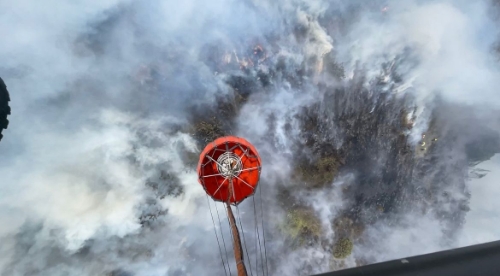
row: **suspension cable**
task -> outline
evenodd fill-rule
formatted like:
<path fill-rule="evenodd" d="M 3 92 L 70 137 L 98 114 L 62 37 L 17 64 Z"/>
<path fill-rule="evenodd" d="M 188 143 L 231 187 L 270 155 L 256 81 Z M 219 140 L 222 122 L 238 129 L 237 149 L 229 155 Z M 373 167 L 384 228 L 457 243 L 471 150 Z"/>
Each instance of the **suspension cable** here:
<path fill-rule="evenodd" d="M 266 271 L 266 275 L 269 275 L 267 259 L 267 253 L 265 235 L 265 231 L 263 213 L 263 204 L 262 191 L 262 187 L 263 186 L 259 185 L 261 187 L 258 187 L 260 196 L 261 214 L 261 218 L 262 230 L 264 246 L 265 262 Z"/>
<path fill-rule="evenodd" d="M 264 263 L 263 259 L 262 248 L 260 237 L 260 232 L 258 229 L 257 214 L 255 201 L 255 197 L 256 196 L 252 197 L 253 201 L 254 211 L 254 217 L 256 229 L 257 235 L 257 240 L 259 245 L 260 261 L 261 259 L 262 272 L 264 275 Z"/>
<path fill-rule="evenodd" d="M 255 237 L 257 237 L 258 227 L 256 216 L 255 207 L 255 201 L 253 198 L 254 208 L 254 217 L 255 233 Z M 257 249 L 259 248 L 258 244 L 258 240 L 259 239 L 255 238 L 255 250 L 256 254 L 261 252 Z M 255 259 L 256 261 L 256 268 L 258 271 L 258 257 L 257 255 Z"/>
<path fill-rule="evenodd" d="M 238 213 L 238 218 L 242 234 L 243 240 L 243 244 L 245 248 L 246 253 L 249 266 L 251 276 L 252 274 L 253 276 L 253 271 L 251 265 L 250 256 L 248 253 L 248 248 L 247 248 L 245 236 L 243 226 L 241 220 L 241 216 L 239 211 L 239 207 L 240 206 L 236 205 L 237 215 Z"/>
<path fill-rule="evenodd" d="M 218 245 L 221 259 L 224 268 L 225 274 L 226 276 L 228 275 L 227 272 L 226 266 L 224 260 L 220 243 L 217 233 L 216 228 L 214 217 L 210 206 L 210 202 L 207 194 L 207 201 L 209 208 L 213 224 L 214 232 L 215 233 Z M 222 228 L 221 230 L 221 235 L 222 233 Z M 226 255 L 227 257 L 227 254 Z M 229 264 L 228 265 L 229 267 Z"/>
<path fill-rule="evenodd" d="M 257 236 L 258 226 L 256 223 L 256 221 L 258 220 L 254 219 L 255 231 L 254 236 L 255 234 L 255 255 L 256 253 L 255 259 L 256 263 L 255 265 L 257 273 L 258 271 L 258 263 L 259 257 L 258 259 L 257 253 L 259 252 L 258 247 L 258 241 L 256 237 Z M 254 211 L 254 216 L 256 215 Z"/>
<path fill-rule="evenodd" d="M 217 204 L 218 203 L 214 202 L 218 218 L 221 231 L 221 234 L 223 242 L 226 255 L 226 256 L 228 255 L 226 246 L 224 236 L 222 230 L 222 224 L 220 218 L 219 212 L 218 211 Z M 229 263 L 229 260 L 228 263 L 229 275 L 232 275 Z M 232 237 L 232 234 L 230 230 L 231 235 Z M 229 223 L 229 220 L 228 221 Z"/>

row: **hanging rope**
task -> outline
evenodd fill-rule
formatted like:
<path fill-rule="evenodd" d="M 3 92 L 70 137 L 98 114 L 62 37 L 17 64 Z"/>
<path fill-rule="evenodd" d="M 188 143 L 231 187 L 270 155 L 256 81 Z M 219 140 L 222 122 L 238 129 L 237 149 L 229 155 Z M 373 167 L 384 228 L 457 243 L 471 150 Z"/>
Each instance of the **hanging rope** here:
<path fill-rule="evenodd" d="M 247 257 L 248 265 L 249 263 L 250 274 L 253 275 L 253 271 L 251 265 L 250 256 L 248 253 L 247 244 L 246 246 L 246 241 L 244 233 L 245 233 L 241 220 L 240 211 L 239 213 L 239 208 L 240 207 L 236 206 L 238 217 L 239 222 L 242 234 L 243 240 L 243 244 L 245 248 L 245 250 Z"/>
<path fill-rule="evenodd" d="M 217 233 L 216 228 L 215 222 L 212 211 L 210 206 L 210 202 L 207 194 L 207 201 L 209 208 L 213 224 L 214 232 L 216 236 L 216 239 L 218 244 L 221 260 L 224 268 L 225 274 L 226 276 L 228 275 L 227 273 L 226 266 L 224 260 L 220 243 Z M 226 255 L 227 257 L 227 252 Z M 228 266 L 229 268 L 229 263 Z"/>
<path fill-rule="evenodd" d="M 228 255 L 226 246 L 224 236 L 222 233 L 222 224 L 220 218 L 219 211 L 218 213 L 217 203 L 215 203 L 215 206 L 218 218 L 221 231 L 221 234 L 224 246 L 226 256 Z M 228 263 L 229 275 L 232 275 L 230 267 L 229 262 Z M 232 238 L 232 234 L 230 230 L 231 236 Z M 229 220 L 228 218 L 228 222 L 229 224 Z"/>
<path fill-rule="evenodd" d="M 229 217 L 229 213 L 228 215 L 227 210 L 225 207 L 226 211 L 226 217 L 229 229 L 230 229 L 231 240 L 235 241 L 234 240 L 233 234 L 231 230 L 231 225 Z M 237 270 L 236 273 L 238 273 Z M 234 247 L 234 244 L 233 245 Z"/>

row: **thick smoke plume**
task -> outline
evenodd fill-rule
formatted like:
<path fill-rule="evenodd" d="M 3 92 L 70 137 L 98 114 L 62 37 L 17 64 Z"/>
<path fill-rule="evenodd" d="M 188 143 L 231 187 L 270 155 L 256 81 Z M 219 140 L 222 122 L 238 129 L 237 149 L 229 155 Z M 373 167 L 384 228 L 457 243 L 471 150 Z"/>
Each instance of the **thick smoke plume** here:
<path fill-rule="evenodd" d="M 0 275 L 224 275 L 211 214 L 217 231 L 224 234 L 227 251 L 222 248 L 223 258 L 234 268 L 229 231 L 222 206 L 211 202 L 198 183 L 195 168 L 198 155 L 206 143 L 219 136 L 230 134 L 245 137 L 256 146 L 263 160 L 262 180 L 254 199 L 249 199 L 239 207 L 249 258 L 249 270 L 262 274 L 254 217 L 258 217 L 266 237 L 269 272 L 274 275 L 301 275 L 322 272 L 498 239 L 499 213 L 485 201 L 496 201 L 495 177 L 498 173 L 499 132 L 500 74 L 497 53 L 497 5 L 488 1 L 377 1 L 233 0 L 143 1 L 121 0 L 91 1 L 45 1 L 43 6 L 28 0 L 0 2 L 0 73 L 11 94 L 12 114 L 0 148 Z"/>

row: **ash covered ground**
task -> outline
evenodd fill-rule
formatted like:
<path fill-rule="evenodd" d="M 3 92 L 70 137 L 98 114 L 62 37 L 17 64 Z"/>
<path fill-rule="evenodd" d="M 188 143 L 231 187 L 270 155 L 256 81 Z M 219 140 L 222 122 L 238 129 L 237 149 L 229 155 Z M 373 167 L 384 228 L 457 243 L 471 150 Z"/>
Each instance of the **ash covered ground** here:
<path fill-rule="evenodd" d="M 0 145 L 0 275 L 224 275 L 208 206 L 216 210 L 197 181 L 196 168 L 199 153 L 207 143 L 223 135 L 240 135 L 254 144 L 262 157 L 263 169 L 256 201 L 265 207 L 255 215 L 252 199 L 239 206 L 249 260 L 247 267 L 256 275 L 262 274 L 254 217 L 264 222 L 269 275 L 307 275 L 499 239 L 500 214 L 489 204 L 472 203 L 474 199 L 495 200 L 498 191 L 487 173 L 497 174 L 500 143 L 498 36 L 498 3 L 490 1 L 298 1 L 188 1 L 182 4 L 171 1 L 111 1 L 69 2 L 41 8 L 28 1 L 0 4 L 0 31 L 11 34 L 0 50 L 0 74 L 11 91 L 11 122 Z M 228 226 L 215 224 L 229 246 L 223 257 L 233 265 Z"/>

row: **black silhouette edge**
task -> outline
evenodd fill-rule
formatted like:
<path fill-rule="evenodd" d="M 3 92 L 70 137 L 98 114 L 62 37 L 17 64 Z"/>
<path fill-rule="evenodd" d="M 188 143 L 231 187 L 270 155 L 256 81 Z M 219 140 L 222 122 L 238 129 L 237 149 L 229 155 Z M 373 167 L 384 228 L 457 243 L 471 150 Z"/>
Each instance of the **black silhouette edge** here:
<path fill-rule="evenodd" d="M 500 275 L 500 240 L 492 242 L 465 247 L 428 254 L 400 259 L 364 266 L 316 275 L 317 276 L 470 276 L 474 275 L 489 276 L 496 276 Z"/>
<path fill-rule="evenodd" d="M 5 83 L 1 77 L 0 80 L 0 141 L 2 140 L 3 136 L 2 131 L 3 133 L 3 130 L 8 128 L 9 122 L 8 117 L 11 113 L 11 109 L 9 105 L 10 100 L 10 96 Z"/>

